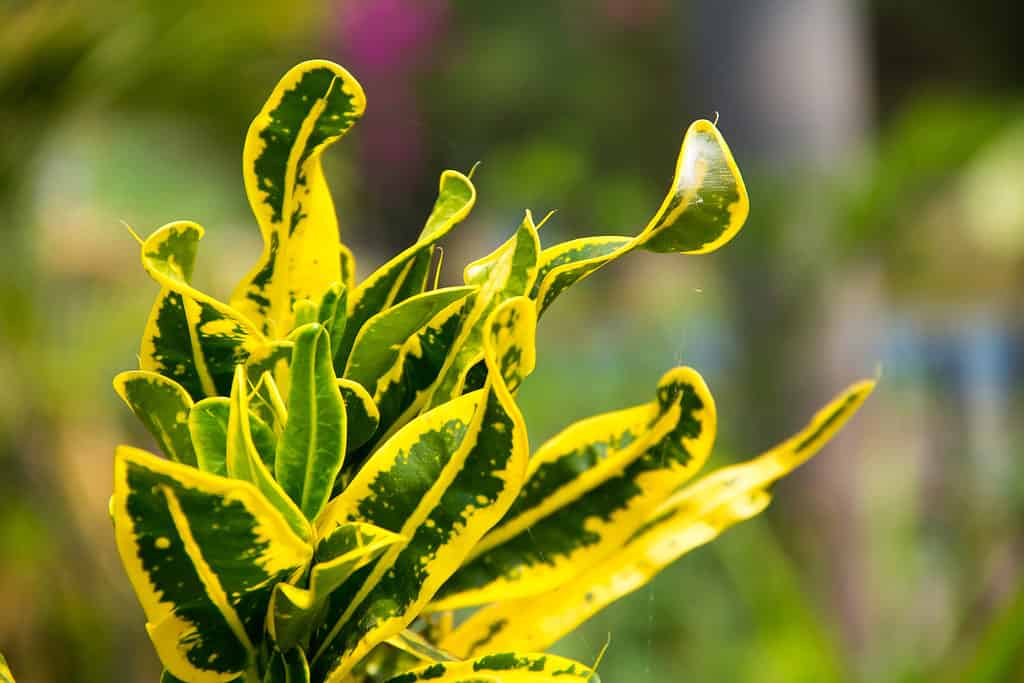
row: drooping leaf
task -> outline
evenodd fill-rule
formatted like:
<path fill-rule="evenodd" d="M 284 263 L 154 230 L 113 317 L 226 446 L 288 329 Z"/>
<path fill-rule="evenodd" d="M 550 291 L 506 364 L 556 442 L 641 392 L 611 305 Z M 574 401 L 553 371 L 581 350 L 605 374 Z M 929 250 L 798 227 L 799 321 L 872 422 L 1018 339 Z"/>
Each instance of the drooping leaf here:
<path fill-rule="evenodd" d="M 191 398 L 182 386 L 167 377 L 148 371 L 130 371 L 118 374 L 114 380 L 114 389 L 144 425 L 157 442 L 164 454 L 173 460 L 192 466 L 196 466 L 196 456 L 189 433 L 187 420 L 193 403 Z"/>
<path fill-rule="evenodd" d="M 284 337 L 292 328 L 294 302 L 303 299 L 319 301 L 331 284 L 342 280 L 340 238 L 334 206 L 323 173 L 320 158 L 324 150 L 343 136 L 355 123 L 365 110 L 365 97 L 361 86 L 344 68 L 325 60 L 311 60 L 295 66 L 281 79 L 248 130 L 243 153 L 243 172 L 247 196 L 263 235 L 264 247 L 258 263 L 236 288 L 231 303 L 257 324 L 263 333 L 275 338 Z"/>
<path fill-rule="evenodd" d="M 449 170 L 441 174 L 438 197 L 417 242 L 379 268 L 357 287 L 350 299 L 348 320 L 343 338 L 336 343 L 335 363 L 337 372 L 342 373 L 357 335 L 365 322 L 378 313 L 423 290 L 426 280 L 432 246 L 467 216 L 475 203 L 476 191 L 468 177 L 455 171 Z"/>
<path fill-rule="evenodd" d="M 223 397 L 211 397 L 196 403 L 189 412 L 187 427 L 196 455 L 196 464 L 201 470 L 222 476 L 228 476 L 227 461 L 227 452 L 228 430 L 231 405 L 230 399 Z M 273 468 L 277 437 L 271 428 L 250 408 L 250 430 L 253 443 L 260 458 L 268 469 Z"/>
<path fill-rule="evenodd" d="M 380 423 L 380 412 L 367 390 L 359 383 L 346 379 L 338 379 L 337 383 L 345 406 L 347 426 L 346 452 L 350 452 L 358 448 L 371 439 L 377 430 Z"/>
<path fill-rule="evenodd" d="M 600 679 L 595 671 L 575 661 L 549 654 L 526 654 L 518 652 L 507 652 L 459 662 L 438 662 L 391 678 L 387 683 L 417 683 L 424 680 L 433 683 L 600 683 Z"/>
<path fill-rule="evenodd" d="M 255 487 L 247 483 L 202 472 L 192 467 L 167 461 L 134 448 L 120 446 L 115 457 L 115 481 L 112 505 L 116 540 L 120 556 L 145 613 L 149 634 L 164 666 L 177 678 L 198 683 L 229 680 L 250 670 L 262 629 L 273 585 L 303 571 L 312 557 L 312 547 L 293 533 L 286 521 Z"/>
<path fill-rule="evenodd" d="M 309 669 L 305 654 L 301 648 L 297 647 L 283 651 L 276 649 L 271 654 L 262 683 L 309 683 L 310 677 Z"/>
<path fill-rule="evenodd" d="M 683 554 L 710 541 L 732 525 L 760 513 L 770 502 L 769 486 L 817 453 L 857 411 L 875 385 L 867 381 L 852 385 L 819 411 L 805 428 L 781 444 L 750 461 L 719 470 L 679 489 L 648 516 L 646 522 L 623 544 L 587 567 L 578 575 L 551 590 L 536 595 L 504 601 L 479 610 L 443 641 L 441 645 L 464 657 L 513 648 L 546 648 L 614 601 L 640 588 Z"/>
<path fill-rule="evenodd" d="M 183 221 L 168 224 L 154 232 L 142 245 L 142 263 L 148 273 L 162 288 L 148 320 L 140 350 L 140 369 L 164 375 L 182 385 L 195 401 L 207 396 L 225 395 L 229 392 L 235 365 L 246 362 L 251 352 L 267 343 L 259 331 L 241 313 L 192 287 L 190 283 L 198 242 L 204 231 L 198 224 Z"/>
<path fill-rule="evenodd" d="M 429 410 L 463 393 L 468 372 L 483 359 L 484 341 L 487 335 L 484 324 L 490 314 L 504 301 L 529 293 L 537 273 L 540 243 L 531 212 L 527 211 L 514 236 L 489 255 L 470 264 L 465 268 L 464 279 L 467 284 L 479 286 L 479 290 L 473 294 L 467 302 L 468 311 L 437 379 L 428 391 L 422 409 Z"/>
<path fill-rule="evenodd" d="M 643 524 L 650 512 L 703 466 L 713 443 L 717 424 L 713 400 L 700 375 L 690 368 L 671 369 L 659 382 L 655 402 L 591 418 L 569 428 L 543 445 L 531 463 L 529 478 L 508 516 L 476 546 L 467 561 L 438 594 L 432 610 L 479 604 L 543 592 L 565 582 L 620 545 Z"/>
<path fill-rule="evenodd" d="M 313 536 L 311 527 L 301 511 L 274 477 L 257 450 L 251 427 L 252 419 L 242 419 L 250 416 L 246 383 L 246 375 L 243 367 L 238 365 L 231 393 L 227 433 L 226 465 L 229 477 L 253 483 L 284 518 L 296 534 L 305 541 L 309 541 Z M 276 459 L 281 458 L 280 441 L 279 439 Z"/>
<path fill-rule="evenodd" d="M 315 654 L 310 664 L 316 678 L 336 683 L 375 646 L 405 629 L 488 529 L 498 521 L 518 494 L 527 464 L 527 440 L 525 426 L 511 394 L 533 369 L 535 316 L 533 303 L 521 296 L 498 307 L 486 323 L 485 357 L 490 373 L 485 389 L 463 396 L 417 418 L 392 437 L 369 459 L 342 494 L 331 502 L 317 522 L 320 529 L 345 521 L 365 521 L 401 534 L 406 540 L 392 546 L 377 562 L 357 574 L 330 597 L 326 625 L 315 637 Z"/>
<path fill-rule="evenodd" d="M 714 251 L 732 239 L 740 230 L 749 212 L 749 200 L 744 183 L 727 144 L 715 126 L 708 120 L 698 120 L 689 127 L 682 143 L 672 183 L 660 207 L 644 229 L 634 238 L 619 236 L 587 237 L 552 246 L 544 250 L 541 257 L 541 272 L 532 295 L 542 313 L 561 292 L 610 262 L 636 248 L 657 252 L 675 252 L 687 254 L 700 254 Z"/>
<path fill-rule="evenodd" d="M 276 587 L 270 605 L 268 623 L 270 633 L 279 647 L 285 649 L 293 647 L 307 639 L 312 632 L 316 619 L 328 596 L 356 571 L 378 557 L 386 548 L 400 540 L 399 536 L 388 531 L 368 524 L 349 523 L 339 525 L 319 542 L 316 552 L 316 561 L 310 573 L 308 588 L 281 583 Z"/>
<path fill-rule="evenodd" d="M 276 477 L 284 490 L 300 508 L 307 519 L 314 520 L 326 503 L 341 467 L 345 451 L 346 431 L 346 410 L 334 373 L 330 341 L 325 328 L 318 323 L 311 323 L 293 333 L 294 348 L 291 366 L 291 384 L 287 406 L 288 420 L 278 444 L 275 466 Z"/>

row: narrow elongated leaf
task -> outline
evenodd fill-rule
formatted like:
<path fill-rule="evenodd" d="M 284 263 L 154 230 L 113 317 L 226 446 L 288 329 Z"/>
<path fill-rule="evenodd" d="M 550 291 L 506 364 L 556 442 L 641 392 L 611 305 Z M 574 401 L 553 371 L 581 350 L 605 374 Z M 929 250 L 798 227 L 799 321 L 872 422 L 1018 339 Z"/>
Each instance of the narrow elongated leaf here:
<path fill-rule="evenodd" d="M 467 176 L 448 169 L 441 175 L 437 200 L 417 242 L 383 265 L 361 283 L 350 298 L 350 309 L 344 337 L 336 343 L 336 368 L 339 374 L 343 372 L 356 337 L 362 327 L 371 317 L 413 295 L 421 292 L 425 284 L 432 246 L 468 215 L 476 200 L 475 188 Z M 406 287 L 407 280 L 413 284 Z"/>
<path fill-rule="evenodd" d="M 714 442 L 716 418 L 713 400 L 700 375 L 690 368 L 675 368 L 660 379 L 655 403 L 592 418 L 564 431 L 541 448 L 531 476 L 507 521 L 491 532 L 438 594 L 432 611 L 539 593 L 564 583 L 621 544 L 643 524 L 649 514 L 678 487 L 702 467 Z"/>
<path fill-rule="evenodd" d="M 392 678 L 387 683 L 416 683 L 424 680 L 435 683 L 600 683 L 600 679 L 594 670 L 575 661 L 549 654 L 527 654 L 516 652 L 506 652 L 460 662 L 438 662 Z"/>
<path fill-rule="evenodd" d="M 228 429 L 231 406 L 230 399 L 222 397 L 211 397 L 196 403 L 189 413 L 187 426 L 195 452 L 198 469 L 222 476 L 228 476 L 227 461 L 227 451 Z M 276 448 L 277 436 L 269 426 L 254 412 L 250 409 L 250 430 L 254 446 L 260 458 L 268 469 L 273 467 Z"/>
<path fill-rule="evenodd" d="M 149 274 L 162 288 L 148 320 L 140 350 L 140 368 L 166 376 L 181 384 L 196 401 L 206 396 L 225 395 L 229 392 L 235 365 L 246 362 L 251 352 L 267 343 L 257 328 L 241 313 L 192 287 L 190 281 L 198 242 L 204 229 L 192 222 L 175 222 L 158 229 L 142 245 L 142 264 Z"/>
<path fill-rule="evenodd" d="M 815 415 L 809 424 L 790 439 L 750 461 L 721 469 L 679 490 L 652 512 L 644 524 L 622 545 L 572 579 L 542 594 L 501 602 L 478 611 L 444 640 L 442 646 L 463 657 L 514 648 L 546 648 L 614 601 L 640 588 L 683 554 L 710 541 L 732 525 L 760 513 L 770 502 L 769 486 L 817 453 L 859 408 L 874 387 L 874 382 L 860 382 L 849 387 Z"/>
<path fill-rule="evenodd" d="M 467 266 L 464 275 L 465 283 L 481 287 L 472 297 L 469 310 L 436 381 L 429 390 L 424 403 L 424 409 L 431 409 L 463 393 L 468 373 L 483 357 L 484 341 L 487 335 L 484 324 L 490 314 L 504 301 L 530 293 L 537 272 L 540 249 L 539 237 L 531 212 L 527 211 L 521 224 L 514 236 L 491 254 Z"/>
<path fill-rule="evenodd" d="M 337 383 L 345 406 L 347 429 L 346 442 L 346 452 L 350 452 L 360 447 L 372 438 L 380 423 L 380 412 L 367 390 L 359 383 L 346 379 L 338 379 Z"/>
<path fill-rule="evenodd" d="M 258 452 L 251 427 L 252 420 L 242 418 L 250 416 L 246 385 L 246 375 L 243 367 L 238 365 L 231 394 L 227 433 L 226 467 L 230 477 L 247 481 L 253 483 L 284 518 L 296 534 L 305 541 L 310 541 L 313 535 L 311 527 L 301 511 L 275 479 Z"/>
<path fill-rule="evenodd" d="M 320 302 L 318 310 L 318 320 L 327 330 L 331 340 L 332 349 L 336 348 L 343 337 L 347 323 L 348 311 L 348 294 L 349 290 L 341 281 L 332 284 L 324 294 Z"/>
<path fill-rule="evenodd" d="M 636 248 L 659 252 L 698 254 L 714 251 L 732 239 L 742 227 L 749 212 L 749 200 L 744 183 L 727 144 L 715 126 L 708 120 L 698 120 L 689 127 L 680 150 L 672 183 L 659 209 L 640 233 L 634 238 L 619 236 L 588 237 L 556 245 L 544 250 L 541 259 L 541 273 L 532 294 L 542 313 L 561 292 L 610 262 Z"/>
<path fill-rule="evenodd" d="M 279 648 L 286 649 L 296 646 L 311 635 L 316 619 L 328 596 L 356 571 L 378 557 L 386 548 L 400 540 L 399 536 L 388 531 L 368 524 L 351 523 L 338 526 L 322 539 L 316 550 L 316 561 L 310 573 L 308 588 L 281 583 L 276 587 L 270 604 L 268 625 L 271 634 Z"/>
<path fill-rule="evenodd" d="M 301 648 L 293 648 L 285 651 L 273 650 L 262 683 L 309 683 L 310 677 L 309 669 L 305 654 Z"/>
<path fill-rule="evenodd" d="M 435 646 L 417 632 L 407 629 L 396 635 L 386 640 L 389 645 L 414 656 L 425 662 L 449 662 L 460 661 L 454 655 Z"/>
<path fill-rule="evenodd" d="M 147 629 L 164 666 L 177 678 L 199 683 L 230 680 L 250 669 L 255 655 L 254 643 L 260 638 L 273 585 L 303 571 L 312 557 L 312 547 L 293 533 L 288 524 L 258 490 L 250 484 L 213 475 L 127 447 L 119 447 L 115 459 L 115 478 L 112 505 L 117 546 L 123 563 L 148 620 Z"/>
<path fill-rule="evenodd" d="M 318 523 L 321 529 L 343 521 L 364 521 L 395 531 L 408 539 L 393 546 L 375 564 L 355 576 L 331 596 L 325 628 L 314 639 L 318 644 L 311 665 L 315 678 L 336 683 L 376 645 L 404 630 L 448 577 L 456 570 L 478 539 L 501 518 L 518 493 L 527 467 L 528 447 L 525 426 L 511 394 L 534 367 L 535 308 L 528 298 L 520 297 L 501 305 L 486 322 L 485 357 L 490 372 L 485 389 L 468 394 L 425 414 L 408 424 L 371 457 L 344 491 L 325 510 Z"/>
<path fill-rule="evenodd" d="M 250 409 L 253 413 L 261 417 L 265 423 L 271 427 L 275 435 L 279 436 L 287 422 L 287 409 L 279 389 L 270 372 L 264 372 L 259 378 L 255 386 L 249 395 Z"/>
<path fill-rule="evenodd" d="M 0 683 L 16 683 L 10 669 L 4 656 L 0 653 Z"/>
<path fill-rule="evenodd" d="M 295 345 L 291 365 L 291 384 L 288 402 L 288 420 L 279 442 L 275 466 L 276 477 L 284 490 L 310 520 L 315 518 L 326 503 L 341 467 L 345 451 L 346 429 L 346 410 L 334 373 L 330 341 L 325 328 L 316 322 L 295 331 L 293 339 Z"/>
<path fill-rule="evenodd" d="M 279 82 L 248 130 L 243 153 L 243 172 L 247 195 L 263 236 L 264 248 L 258 263 L 237 287 L 231 303 L 256 323 L 264 334 L 277 338 L 285 336 L 292 327 L 293 304 L 302 298 L 318 302 L 332 283 L 342 280 L 338 222 L 320 162 L 322 152 L 346 133 L 365 110 L 365 97 L 361 86 L 344 68 L 325 60 L 311 60 L 293 67 Z"/>
<path fill-rule="evenodd" d="M 188 417 L 193 404 L 192 400 L 183 387 L 172 380 L 155 373 L 144 371 L 130 371 L 121 373 L 114 378 L 114 387 L 116 391 L 155 439 L 163 452 L 172 460 L 194 466 L 197 462 L 189 432 Z"/>

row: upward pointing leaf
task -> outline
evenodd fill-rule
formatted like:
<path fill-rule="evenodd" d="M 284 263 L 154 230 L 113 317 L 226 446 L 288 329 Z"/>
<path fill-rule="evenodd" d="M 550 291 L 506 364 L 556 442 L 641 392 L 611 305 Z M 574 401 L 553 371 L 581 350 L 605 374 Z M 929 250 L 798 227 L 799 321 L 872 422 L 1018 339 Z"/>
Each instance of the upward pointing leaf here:
<path fill-rule="evenodd" d="M 232 298 L 232 304 L 255 322 L 265 334 L 281 338 L 291 329 L 293 303 L 303 297 L 318 302 L 331 284 L 342 279 L 338 222 L 319 159 L 324 149 L 342 137 L 365 110 L 365 97 L 360 85 L 344 68 L 325 60 L 311 60 L 295 66 L 282 78 L 248 130 L 243 155 L 243 168 L 246 191 L 264 240 L 264 249 L 256 266 L 239 284 Z"/>
<path fill-rule="evenodd" d="M 273 585 L 302 571 L 312 558 L 312 548 L 292 532 L 285 520 L 252 485 L 198 471 L 194 468 L 164 460 L 130 447 L 120 447 L 115 458 L 115 481 L 112 508 L 118 551 L 149 623 L 147 628 L 163 665 L 178 679 L 199 683 L 229 680 L 252 669 Z"/>
<path fill-rule="evenodd" d="M 455 171 L 447 170 L 441 175 L 439 193 L 432 211 L 417 242 L 387 262 L 360 284 L 350 299 L 350 311 L 344 335 L 341 340 L 332 340 L 336 347 L 336 367 L 339 374 L 343 371 L 357 334 L 368 319 L 407 298 L 422 291 L 425 284 L 432 246 L 467 216 L 475 203 L 476 190 L 469 178 Z"/>
<path fill-rule="evenodd" d="M 327 501 L 343 462 L 346 438 L 346 410 L 334 373 L 330 341 L 324 327 L 316 322 L 298 329 L 293 335 L 294 345 L 291 367 L 291 383 L 288 402 L 288 420 L 279 442 L 275 466 L 277 480 L 309 520 L 315 519 Z"/>
<path fill-rule="evenodd" d="M 495 309 L 485 326 L 485 357 L 489 373 L 485 389 L 465 395 L 415 419 L 377 450 L 342 493 L 332 501 L 318 521 L 320 531 L 348 521 L 364 521 L 400 534 L 404 539 L 388 549 L 377 563 L 359 573 L 332 595 L 324 628 L 314 637 L 318 645 L 310 665 L 315 678 L 337 683 L 376 645 L 401 632 L 420 612 L 440 586 L 457 569 L 478 539 L 500 519 L 518 493 L 527 464 L 528 448 L 525 424 L 510 394 L 534 368 L 535 307 L 526 297 L 518 297 Z"/>
<path fill-rule="evenodd" d="M 145 371 L 130 371 L 118 374 L 114 380 L 114 388 L 136 416 L 140 419 L 168 457 L 178 462 L 195 466 L 197 462 L 189 432 L 187 419 L 192 406 L 192 401 L 187 392 L 177 382 L 158 374 Z"/>
<path fill-rule="evenodd" d="M 189 413 L 188 426 L 199 469 L 222 476 L 228 476 L 227 461 L 227 447 L 231 405 L 231 400 L 223 397 L 211 397 L 196 403 Z M 252 441 L 260 458 L 268 468 L 273 467 L 277 438 L 272 429 L 254 412 L 250 409 L 249 418 Z"/>
<path fill-rule="evenodd" d="M 16 683 L 10 669 L 4 656 L 0 653 L 0 683 Z"/>

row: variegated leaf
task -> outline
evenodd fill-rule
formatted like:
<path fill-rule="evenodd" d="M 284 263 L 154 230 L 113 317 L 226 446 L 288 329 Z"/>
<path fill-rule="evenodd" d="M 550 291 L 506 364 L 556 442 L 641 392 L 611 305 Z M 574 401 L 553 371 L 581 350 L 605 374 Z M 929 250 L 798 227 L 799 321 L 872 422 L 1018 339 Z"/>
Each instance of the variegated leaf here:
<path fill-rule="evenodd" d="M 188 417 L 193 405 L 192 399 L 181 385 L 166 377 L 152 372 L 142 371 L 131 371 L 118 374 L 114 380 L 114 388 L 118 394 L 141 421 L 166 455 L 173 460 L 196 467 L 197 461 L 189 432 Z"/>
<path fill-rule="evenodd" d="M 15 683 L 13 675 L 4 656 L 0 653 L 0 683 Z"/>
<path fill-rule="evenodd" d="M 426 281 L 432 247 L 469 214 L 475 202 L 477 191 L 467 176 L 449 169 L 441 175 L 438 197 L 417 242 L 379 268 L 357 287 L 350 299 L 348 320 L 343 338 L 336 343 L 335 366 L 338 373 L 342 373 L 357 335 L 364 324 L 374 315 L 422 291 Z"/>
<path fill-rule="evenodd" d="M 190 283 L 198 242 L 204 230 L 192 222 L 175 222 L 158 229 L 142 244 L 142 263 L 149 274 L 162 288 L 148 320 L 140 351 L 140 368 L 166 376 L 181 384 L 196 401 L 206 396 L 225 395 L 229 392 L 235 365 L 246 362 L 251 352 L 266 343 L 258 329 L 241 313 L 192 287 Z"/>
<path fill-rule="evenodd" d="M 715 126 L 708 120 L 698 120 L 689 127 L 683 141 L 671 186 L 659 209 L 640 233 L 634 238 L 619 236 L 588 237 L 552 246 L 544 250 L 541 257 L 541 273 L 532 292 L 542 313 L 563 290 L 635 248 L 658 252 L 698 254 L 714 251 L 729 241 L 739 232 L 749 213 L 749 200 L 744 183 L 727 144 Z"/>
<path fill-rule="evenodd" d="M 437 379 L 428 391 L 423 403 L 424 411 L 436 407 L 462 394 L 465 388 L 467 375 L 474 366 L 483 359 L 484 340 L 487 335 L 484 324 L 490 314 L 504 301 L 529 293 L 537 273 L 540 250 L 539 236 L 531 214 L 528 210 L 514 236 L 489 255 L 470 264 L 465 269 L 464 278 L 467 284 L 480 286 L 467 303 L 468 310 L 462 323 L 458 337 L 454 341 Z"/>
<path fill-rule="evenodd" d="M 348 294 L 349 290 L 341 281 L 332 284 L 324 294 L 318 308 L 318 321 L 327 329 L 331 342 L 333 350 L 341 343 L 347 323 L 348 313 Z"/>
<path fill-rule="evenodd" d="M 400 633 L 387 639 L 386 643 L 425 662 L 449 662 L 460 661 L 454 655 L 437 647 L 417 632 L 406 629 Z"/>
<path fill-rule="evenodd" d="M 243 152 L 243 172 L 247 195 L 263 236 L 264 248 L 258 263 L 237 287 L 231 303 L 256 323 L 263 333 L 275 338 L 284 337 L 292 328 L 293 304 L 300 299 L 319 301 L 331 284 L 342 280 L 339 229 L 334 207 L 322 170 L 320 154 L 348 131 L 365 110 L 365 97 L 360 85 L 344 68 L 325 60 L 311 60 L 293 67 L 280 81 L 249 128 Z"/>
<path fill-rule="evenodd" d="M 307 588 L 281 583 L 276 587 L 270 604 L 268 623 L 271 636 L 280 648 L 287 649 L 307 641 L 328 596 L 356 571 L 378 557 L 386 548 L 400 540 L 399 536 L 388 531 L 368 524 L 348 523 L 337 526 L 327 534 L 319 543 L 316 550 L 316 563 L 312 567 Z"/>
<path fill-rule="evenodd" d="M 227 461 L 227 450 L 228 430 L 231 405 L 230 399 L 223 397 L 211 397 L 196 403 L 189 413 L 187 426 L 199 469 L 222 476 L 228 476 Z M 273 468 L 277 437 L 273 431 L 259 415 L 250 409 L 250 430 L 253 443 L 260 458 L 268 469 Z"/>
<path fill-rule="evenodd" d="M 293 533 L 288 524 L 258 490 L 250 484 L 213 475 L 127 447 L 119 447 L 115 459 L 115 481 L 112 507 L 118 551 L 148 620 L 147 629 L 164 666 L 177 678 L 199 683 L 230 680 L 252 669 L 273 585 L 303 571 L 312 557 L 312 547 Z"/>
<path fill-rule="evenodd" d="M 253 483 L 284 518 L 295 533 L 306 542 L 313 537 L 312 529 L 301 511 L 274 477 L 257 450 L 251 427 L 251 419 L 242 419 L 249 416 L 245 369 L 238 365 L 231 393 L 227 435 L 226 464 L 229 477 Z M 276 459 L 282 457 L 279 439 Z"/>
<path fill-rule="evenodd" d="M 341 467 L 345 451 L 346 429 L 346 411 L 334 372 L 330 342 L 326 329 L 318 323 L 310 323 L 293 333 L 294 349 L 290 368 L 291 384 L 287 406 L 288 419 L 278 445 L 275 466 L 276 477 L 282 488 L 300 508 L 307 519 L 315 519 L 326 503 Z"/>
<path fill-rule="evenodd" d="M 448 609 L 539 593 L 564 583 L 621 544 L 643 523 L 652 510 L 703 466 L 715 438 L 716 418 L 714 402 L 700 375 L 690 368 L 675 368 L 660 379 L 654 403 L 591 418 L 569 428 L 542 446 L 531 463 L 529 479 L 506 519 L 480 542 L 463 566 L 438 593 L 431 610 Z"/>
<path fill-rule="evenodd" d="M 447 578 L 457 569 L 473 546 L 501 517 L 518 494 L 527 465 L 528 447 L 525 426 L 511 393 L 534 366 L 535 308 L 528 298 L 518 297 L 497 308 L 486 323 L 485 358 L 490 372 L 486 388 L 463 396 L 415 419 L 388 441 L 369 459 L 342 494 L 328 505 L 317 524 L 321 530 L 344 521 L 364 521 L 397 532 L 407 539 L 391 547 L 376 563 L 358 573 L 331 596 L 325 627 L 313 638 L 316 646 L 311 664 L 315 678 L 337 683 L 376 645 L 401 632 L 413 620 Z"/>
<path fill-rule="evenodd" d="M 337 383 L 345 406 L 347 426 L 346 447 L 346 452 L 350 452 L 362 446 L 370 440 L 376 432 L 380 423 L 380 413 L 371 395 L 361 384 L 347 379 L 338 379 Z"/>
<path fill-rule="evenodd" d="M 596 672 L 584 665 L 565 658 L 547 654 L 526 654 L 518 652 L 506 652 L 459 662 L 438 662 L 391 678 L 387 683 L 417 683 L 423 681 L 434 683 L 600 683 L 600 679 Z"/>
<path fill-rule="evenodd" d="M 287 422 L 287 410 L 282 395 L 272 374 L 268 371 L 259 376 L 258 380 L 249 395 L 250 410 L 255 414 L 261 417 L 265 423 L 271 427 L 275 435 L 279 436 Z"/>
<path fill-rule="evenodd" d="M 875 382 L 860 382 L 848 388 L 815 415 L 809 424 L 790 439 L 750 461 L 721 469 L 679 490 L 652 512 L 640 528 L 621 546 L 587 567 L 576 577 L 547 592 L 523 598 L 507 600 L 479 610 L 444 640 L 441 645 L 465 657 L 512 648 L 542 649 L 550 646 L 609 604 L 643 586 L 668 565 L 690 550 L 709 542 L 732 525 L 760 513 L 770 502 L 769 486 L 817 453 L 859 408 L 872 390 Z"/>

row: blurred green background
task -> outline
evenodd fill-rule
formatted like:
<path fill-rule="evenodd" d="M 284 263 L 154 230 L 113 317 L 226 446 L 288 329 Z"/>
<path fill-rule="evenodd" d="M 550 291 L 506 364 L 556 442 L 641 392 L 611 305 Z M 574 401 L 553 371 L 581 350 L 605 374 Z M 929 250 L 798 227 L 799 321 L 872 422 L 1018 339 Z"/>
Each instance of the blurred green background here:
<path fill-rule="evenodd" d="M 717 397 L 721 431 L 712 466 L 753 455 L 795 430 L 838 389 L 882 367 L 882 384 L 863 412 L 819 458 L 781 485 L 770 511 L 681 561 L 558 646 L 559 651 L 589 661 L 612 634 L 601 672 L 606 681 L 877 682 L 1024 681 L 1024 408 L 1020 383 L 1024 372 L 1024 51 L 1017 3 L 937 0 L 616 0 L 495 3 L 389 0 L 267 2 L 0 1 L 0 644 L 19 681 L 156 681 L 159 667 L 116 555 L 106 511 L 114 444 L 150 442 L 109 386 L 115 372 L 134 367 L 138 339 L 156 289 L 138 265 L 138 248 L 119 221 L 146 233 L 173 219 L 194 219 L 208 228 L 195 281 L 222 298 L 258 255 L 259 237 L 241 188 L 240 158 L 244 130 L 279 76 L 296 61 L 321 56 L 344 63 L 366 87 L 368 114 L 326 163 L 346 238 L 356 251 L 361 277 L 418 234 L 444 168 L 468 169 L 477 160 L 478 207 L 447 243 L 444 280 L 456 282 L 463 263 L 491 249 L 517 225 L 523 209 L 559 211 L 541 232 L 544 243 L 589 234 L 636 234 L 656 208 L 669 181 L 682 133 L 692 119 L 716 115 L 748 183 L 753 211 L 744 231 L 722 252 L 700 257 L 633 254 L 576 288 L 545 317 L 539 333 L 539 365 L 520 395 L 534 445 L 580 417 L 648 400 L 661 371 L 682 362 L 700 369 Z"/>

